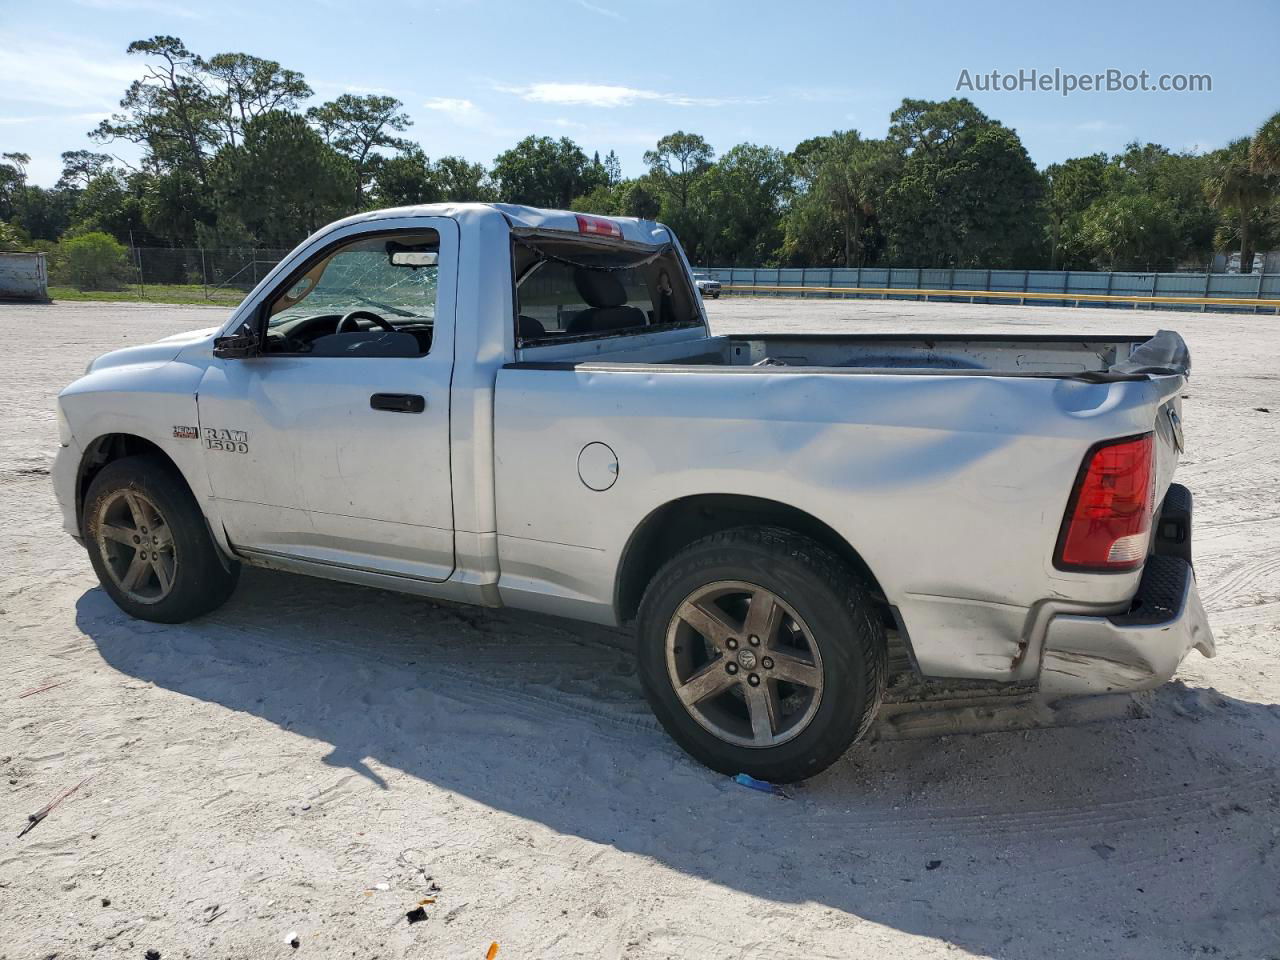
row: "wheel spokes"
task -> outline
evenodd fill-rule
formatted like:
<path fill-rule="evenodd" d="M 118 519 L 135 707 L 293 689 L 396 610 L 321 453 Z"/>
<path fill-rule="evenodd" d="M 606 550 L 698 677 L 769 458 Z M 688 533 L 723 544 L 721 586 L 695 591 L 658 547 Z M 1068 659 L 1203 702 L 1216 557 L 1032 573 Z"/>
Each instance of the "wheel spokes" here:
<path fill-rule="evenodd" d="M 724 617 L 722 613 L 710 604 L 686 601 L 677 611 L 677 616 L 714 645 L 723 646 L 729 638 L 737 635 L 740 631 Z"/>
<path fill-rule="evenodd" d="M 136 547 L 139 535 L 136 529 L 126 527 L 114 524 L 103 523 L 100 527 L 100 532 L 104 539 L 110 540 L 127 546 L 132 549 Z"/>
<path fill-rule="evenodd" d="M 710 582 L 689 594 L 675 609 L 666 631 L 667 669 L 673 693 L 697 723 L 724 741 L 748 747 L 770 748 L 796 737 L 812 720 L 823 697 L 823 659 L 811 630 L 790 603 L 766 587 L 744 581 L 727 580 Z"/>
<path fill-rule="evenodd" d="M 134 525 L 139 531 L 151 525 L 149 522 L 150 518 L 142 499 L 132 492 L 124 492 L 124 498 Z"/>
<path fill-rule="evenodd" d="M 142 554 L 135 554 L 132 559 L 128 568 L 121 580 L 121 585 L 124 590 L 131 592 L 135 592 L 143 582 L 146 575 L 152 568 L 150 563 L 142 558 Z"/>
<path fill-rule="evenodd" d="M 675 690 L 683 703 L 689 706 L 694 705 L 726 690 L 735 682 L 735 678 L 727 673 L 723 661 L 718 659 L 706 665 Z"/>
<path fill-rule="evenodd" d="M 789 682 L 815 690 L 820 688 L 822 681 L 822 670 L 812 663 L 794 656 L 787 652 L 773 648 L 769 654 L 774 664 L 771 673 L 775 679 Z"/>
<path fill-rule="evenodd" d="M 742 685 L 752 730 L 752 739 L 758 743 L 766 743 L 772 740 L 778 729 L 779 702 L 772 684 L 766 681 L 753 686 L 749 684 Z"/>
<path fill-rule="evenodd" d="M 781 622 L 784 612 L 773 593 L 765 590 L 759 590 L 752 594 L 743 630 L 748 635 L 758 638 L 766 647 L 776 634 Z"/>
<path fill-rule="evenodd" d="M 167 554 L 151 553 L 150 567 L 154 572 L 162 594 L 167 593 L 172 583 L 172 557 Z"/>

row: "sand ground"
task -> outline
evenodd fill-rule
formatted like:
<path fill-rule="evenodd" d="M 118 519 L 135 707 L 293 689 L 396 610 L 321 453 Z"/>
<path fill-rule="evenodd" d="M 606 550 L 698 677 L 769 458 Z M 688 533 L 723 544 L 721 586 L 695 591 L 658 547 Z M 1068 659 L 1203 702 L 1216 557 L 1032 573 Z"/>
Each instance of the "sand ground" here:
<path fill-rule="evenodd" d="M 1184 407 L 1188 450 L 1178 477 L 1197 494 L 1197 571 L 1221 652 L 1212 662 L 1193 653 L 1176 679 L 1128 719 L 1045 729 L 866 743 L 786 800 L 748 791 L 688 760 L 655 726 L 639 693 L 627 634 L 540 617 L 459 607 L 248 569 L 233 600 L 215 615 L 177 628 L 128 620 L 100 592 L 83 551 L 61 532 L 47 472 L 57 442 L 52 399 L 99 352 L 218 322 L 225 309 L 105 304 L 0 307 L 0 775 L 0 958 L 179 957 L 481 958 L 495 941 L 501 958 L 611 958 L 1080 957 L 1280 957 L 1280 324 L 1275 317 L 951 304 L 723 299 L 708 305 L 716 330 L 1145 332 L 1172 326 L 1189 340 L 1195 366 Z M 23 839 L 14 839 L 29 813 L 90 774 L 94 778 Z M 429 897 L 426 922 L 408 923 L 405 912 Z M 18 693 L 46 682 L 60 685 L 22 699 Z"/>

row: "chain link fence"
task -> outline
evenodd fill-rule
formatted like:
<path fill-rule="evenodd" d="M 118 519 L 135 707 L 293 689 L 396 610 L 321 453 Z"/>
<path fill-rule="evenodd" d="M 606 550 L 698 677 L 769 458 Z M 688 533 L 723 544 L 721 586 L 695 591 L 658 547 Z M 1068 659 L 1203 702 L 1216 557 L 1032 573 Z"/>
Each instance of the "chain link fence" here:
<path fill-rule="evenodd" d="M 284 249 L 254 248 L 226 249 L 136 247 L 127 247 L 121 261 L 116 253 L 93 272 L 93 281 L 86 284 L 79 278 L 67 255 L 57 246 L 47 252 L 49 283 L 56 298 L 59 288 L 73 288 L 85 296 L 98 292 L 119 296 L 122 292 L 138 299 L 200 302 L 237 303 L 291 251 Z"/>
<path fill-rule="evenodd" d="M 134 282 L 141 288 L 151 287 L 158 293 L 167 292 L 161 288 L 198 288 L 210 300 L 239 300 L 291 251 L 283 249 L 239 249 L 165 248 L 134 247 L 129 249 L 130 270 L 135 276 Z"/>

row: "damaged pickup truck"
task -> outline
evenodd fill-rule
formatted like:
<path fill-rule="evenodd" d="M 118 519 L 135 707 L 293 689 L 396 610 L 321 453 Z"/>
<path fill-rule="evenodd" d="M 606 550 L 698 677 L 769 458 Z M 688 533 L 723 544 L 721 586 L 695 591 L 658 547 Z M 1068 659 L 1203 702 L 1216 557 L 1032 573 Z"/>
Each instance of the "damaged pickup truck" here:
<path fill-rule="evenodd" d="M 653 222 L 497 205 L 420 206 L 361 214 L 318 231 L 276 267 L 220 327 L 105 354 L 59 396 L 60 448 L 53 477 L 67 532 L 84 544 L 104 590 L 131 616 L 171 623 L 202 615 L 228 599 L 243 563 L 492 607 L 507 606 L 611 625 L 635 622 L 639 673 L 655 714 L 679 745 L 714 769 L 782 782 L 810 776 L 832 763 L 866 730 L 884 694 L 891 642 L 919 677 L 1038 687 L 1052 696 L 1138 690 L 1164 683 L 1191 649 L 1214 654 L 1191 566 L 1191 494 L 1171 480 L 1183 443 L 1179 400 L 1190 366 L 1183 340 L 1168 331 L 1148 336 L 712 335 L 685 257 L 670 230 Z"/>

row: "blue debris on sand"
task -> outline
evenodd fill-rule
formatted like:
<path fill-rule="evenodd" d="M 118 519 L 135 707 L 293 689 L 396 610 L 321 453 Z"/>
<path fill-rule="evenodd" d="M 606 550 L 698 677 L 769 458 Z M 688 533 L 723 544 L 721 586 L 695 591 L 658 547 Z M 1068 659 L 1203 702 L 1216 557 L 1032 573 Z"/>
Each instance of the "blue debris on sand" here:
<path fill-rule="evenodd" d="M 739 773 L 733 778 L 736 783 L 751 789 L 771 794 L 789 799 L 789 795 L 779 786 L 768 782 L 756 779 L 744 773 Z"/>

